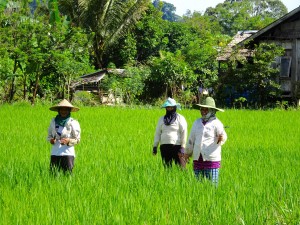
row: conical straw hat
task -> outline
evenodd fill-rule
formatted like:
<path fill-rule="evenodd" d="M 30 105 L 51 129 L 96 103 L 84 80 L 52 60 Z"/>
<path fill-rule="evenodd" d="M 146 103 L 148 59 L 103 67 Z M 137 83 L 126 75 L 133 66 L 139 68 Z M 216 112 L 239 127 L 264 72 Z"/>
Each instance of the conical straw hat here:
<path fill-rule="evenodd" d="M 73 106 L 70 102 L 65 99 L 64 98 L 61 102 L 56 105 L 49 108 L 52 111 L 58 111 L 60 107 L 61 108 L 64 107 L 71 108 L 71 112 L 75 112 L 79 110 L 79 108 Z"/>

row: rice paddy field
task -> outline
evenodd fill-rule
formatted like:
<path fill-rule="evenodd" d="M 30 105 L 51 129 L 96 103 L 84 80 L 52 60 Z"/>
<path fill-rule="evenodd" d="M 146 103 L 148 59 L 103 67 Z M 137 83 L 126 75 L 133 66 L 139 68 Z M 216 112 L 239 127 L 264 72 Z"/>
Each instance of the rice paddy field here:
<path fill-rule="evenodd" d="M 300 224 L 300 111 L 295 110 L 283 111 L 266 111 L 230 110 L 216 114 L 226 127 L 228 139 L 222 149 L 222 158 L 219 185 L 216 189 L 208 182 L 199 182 L 194 178 L 191 162 L 184 171 L 176 167 L 164 169 L 159 155 L 152 156 L 152 146 L 155 128 L 158 118 L 164 114 L 164 110 L 157 108 L 81 107 L 80 111 L 72 114 L 80 123 L 82 131 L 81 143 L 76 146 L 76 155 L 74 171 L 72 176 L 60 174 L 53 176 L 49 174 L 50 144 L 46 141 L 47 131 L 50 121 L 56 114 L 49 110 L 49 106 L 3 105 L 0 109 L 0 224 L 8 225 L 41 224 L 117 224 L 163 225 L 186 224 L 211 224 L 215 225 L 238 224 Z M 178 112 L 185 116 L 190 131 L 193 121 L 201 115 L 198 110 L 184 109 Z"/>

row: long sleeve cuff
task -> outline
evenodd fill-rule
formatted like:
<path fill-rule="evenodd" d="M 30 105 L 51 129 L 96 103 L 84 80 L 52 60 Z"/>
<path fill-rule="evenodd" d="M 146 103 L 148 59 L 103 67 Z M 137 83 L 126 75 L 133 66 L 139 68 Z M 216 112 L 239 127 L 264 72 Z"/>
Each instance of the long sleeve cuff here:
<path fill-rule="evenodd" d="M 79 143 L 80 141 L 77 139 L 70 139 L 68 145 L 69 146 L 73 146 Z"/>

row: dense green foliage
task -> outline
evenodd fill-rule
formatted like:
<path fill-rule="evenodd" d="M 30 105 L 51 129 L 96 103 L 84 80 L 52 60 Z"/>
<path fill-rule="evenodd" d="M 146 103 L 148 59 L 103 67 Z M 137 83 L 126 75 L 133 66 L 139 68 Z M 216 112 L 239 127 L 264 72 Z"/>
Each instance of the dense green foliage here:
<path fill-rule="evenodd" d="M 220 99 L 227 99 L 230 101 L 230 105 L 233 105 L 235 101 L 241 97 L 247 101 L 245 105 L 256 105 L 256 107 L 269 107 L 278 100 L 281 92 L 280 86 L 277 81 L 277 78 L 279 70 L 276 66 L 271 66 L 272 64 L 276 65 L 275 60 L 277 56 L 283 55 L 284 49 L 274 44 L 269 44 L 263 43 L 256 47 L 252 57 L 250 58 L 238 53 L 240 49 L 236 49 L 237 53 L 232 55 L 230 61 L 231 72 L 220 78 L 220 83 L 218 95 Z M 243 83 L 239 82 L 243 79 Z"/>
<path fill-rule="evenodd" d="M 261 29 L 269 24 L 276 19 L 286 14 L 288 10 L 280 0 L 245 0 L 239 1 L 225 0 L 224 3 L 220 3 L 214 8 L 208 8 L 205 13 L 213 22 L 218 22 L 222 28 L 222 32 L 231 36 L 236 35 L 237 31 L 244 30 L 257 30 Z"/>
<path fill-rule="evenodd" d="M 48 99 L 53 97 L 62 98 L 68 96 L 70 81 L 81 74 L 92 70 L 89 61 L 89 41 L 81 29 L 76 27 L 67 27 L 62 23 L 49 24 L 49 18 L 44 14 L 40 15 L 38 9 L 34 15 L 29 11 L 29 7 L 17 5 L 15 10 L 10 11 L 9 8 L 1 10 L 0 17 L 0 22 L 1 26 L 0 33 L 1 38 L 0 49 L 4 57 L 0 58 L 0 74 L 1 78 L 0 89 L 3 95 L 1 101 L 10 102 L 21 99 L 25 100 L 30 99 L 33 104 L 37 96 Z"/>
<path fill-rule="evenodd" d="M 173 4 L 163 1 L 158 0 L 154 0 L 153 2 L 153 6 L 156 8 L 160 9 L 163 13 L 162 19 L 170 21 L 172 22 L 179 21 L 181 20 L 181 17 L 177 15 L 176 14 L 176 8 Z"/>
<path fill-rule="evenodd" d="M 140 18 L 141 14 L 146 8 L 150 4 L 150 0 L 130 0 L 124 1 L 102 0 L 98 0 L 94 1 L 90 0 L 77 1 L 61 0 L 59 2 L 60 10 L 64 15 L 68 15 L 73 23 L 77 26 L 82 28 L 88 32 L 94 33 L 93 40 L 93 54 L 95 66 L 98 68 L 103 68 L 103 55 L 107 50 L 109 53 L 109 48 Z"/>
<path fill-rule="evenodd" d="M 172 4 L 161 1 L 137 0 L 118 1 L 106 0 L 63 1 L 52 0 L 48 2 L 12 1 L 0 0 L 0 39 L 0 51 L 3 56 L 0 60 L 0 102 L 11 102 L 23 100 L 35 103 L 36 99 L 50 100 L 60 98 L 68 98 L 72 95 L 71 82 L 83 75 L 108 67 L 126 68 L 128 72 L 124 81 L 116 77 L 107 76 L 104 81 L 106 89 L 115 92 L 117 79 L 120 95 L 125 96 L 124 103 L 142 102 L 153 103 L 168 96 L 185 100 L 189 105 L 198 100 L 198 89 L 201 85 L 205 88 L 211 88 L 216 90 L 222 85 L 226 85 L 218 78 L 218 65 L 216 59 L 217 55 L 227 44 L 238 30 L 252 29 L 260 29 L 286 13 L 286 7 L 279 1 L 263 1 L 261 5 L 256 1 L 225 1 L 214 8 L 207 9 L 205 13 L 197 12 L 188 12 L 180 19 L 175 13 L 175 8 Z M 244 71 L 249 74 L 253 69 L 257 71 L 260 64 L 255 64 L 251 66 L 245 66 Z M 264 65 L 269 65 L 274 60 L 267 57 L 261 58 Z M 144 77 L 142 72 L 134 73 L 130 71 L 139 71 L 145 68 Z M 248 89 L 253 89 L 253 85 L 249 84 Z M 234 71 L 235 75 L 240 71 Z M 281 94 L 271 91 L 277 95 Z"/>
<path fill-rule="evenodd" d="M 45 106 L 32 106 L 16 104 L 12 106 L 5 105 L 0 107 L 1 129 L 0 143 L 1 147 L 0 170 L 0 224 L 179 224 L 298 224 L 300 217 L 299 161 L 300 157 L 298 136 L 299 132 L 299 111 L 243 111 L 229 110 L 217 114 L 227 128 L 228 140 L 222 148 L 222 161 L 219 187 L 215 189 L 209 182 L 200 183 L 194 178 L 191 163 L 185 172 L 175 168 L 164 170 L 159 156 L 152 156 L 152 144 L 156 122 L 165 111 L 157 108 L 148 109 L 105 107 L 82 107 L 80 111 L 71 115 L 79 120 L 82 130 L 81 143 L 77 146 L 74 173 L 72 177 L 60 175 L 54 177 L 49 175 L 50 144 L 46 140 L 47 131 L 51 118 L 56 115 Z M 179 112 L 186 117 L 189 129 L 195 119 L 199 117 L 199 110 L 183 110 Z"/>

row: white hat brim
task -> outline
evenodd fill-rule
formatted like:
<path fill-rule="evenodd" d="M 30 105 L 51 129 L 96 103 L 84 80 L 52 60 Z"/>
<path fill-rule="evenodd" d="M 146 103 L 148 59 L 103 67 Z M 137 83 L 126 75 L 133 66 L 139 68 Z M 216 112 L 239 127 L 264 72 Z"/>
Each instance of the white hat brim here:
<path fill-rule="evenodd" d="M 196 104 L 197 106 L 205 108 L 210 108 L 215 109 L 221 112 L 224 112 L 225 110 L 218 108 L 207 105 Z"/>

